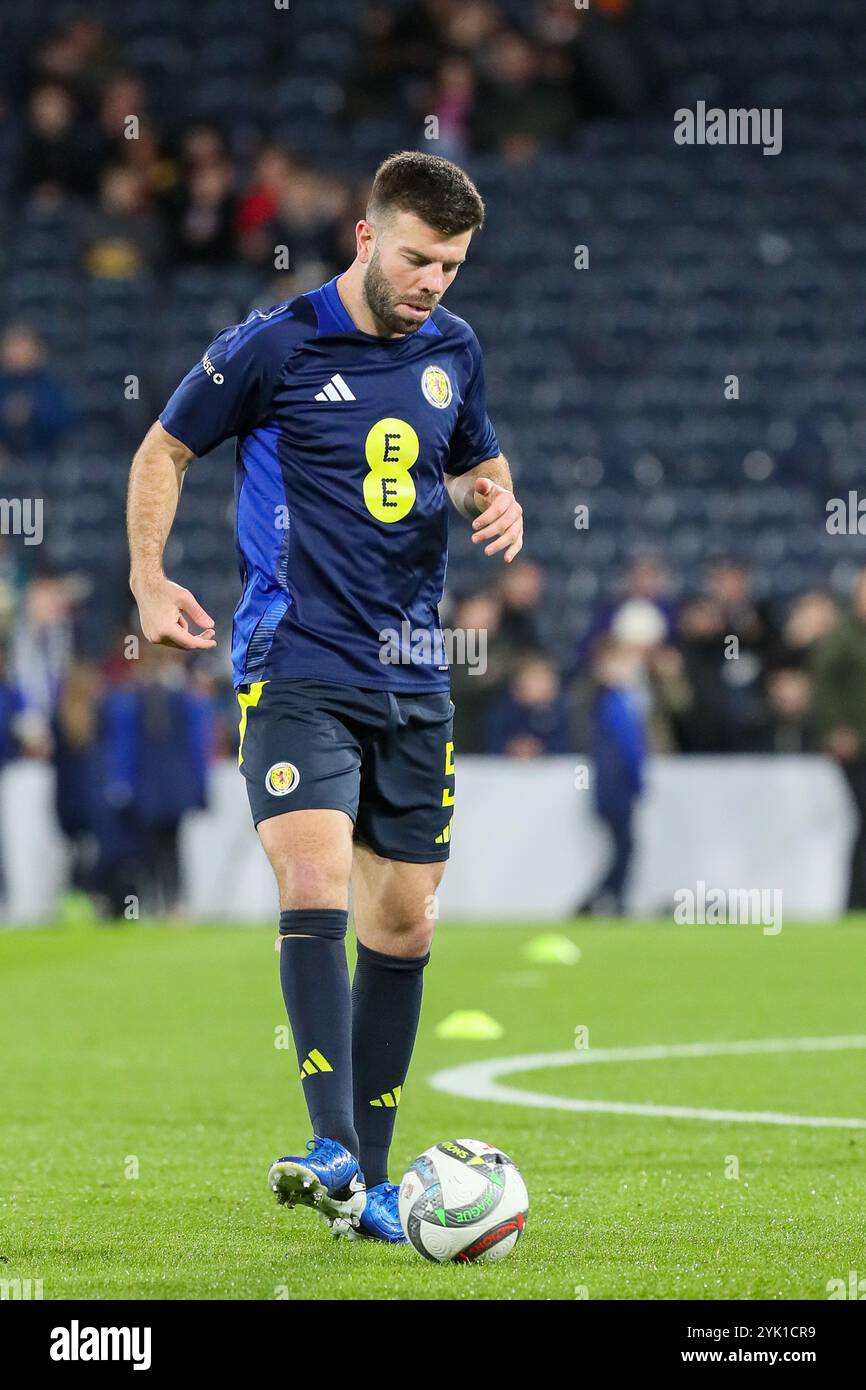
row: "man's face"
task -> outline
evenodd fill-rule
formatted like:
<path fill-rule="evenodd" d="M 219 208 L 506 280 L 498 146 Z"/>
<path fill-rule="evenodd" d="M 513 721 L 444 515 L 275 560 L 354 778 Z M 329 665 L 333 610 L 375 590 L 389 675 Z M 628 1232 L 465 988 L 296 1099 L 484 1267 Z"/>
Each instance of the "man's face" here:
<path fill-rule="evenodd" d="M 411 212 L 400 211 L 378 232 L 365 222 L 371 236 L 362 232 L 361 241 L 369 247 L 364 280 L 364 294 L 370 311 L 389 334 L 408 334 L 417 331 L 427 319 L 453 280 L 466 255 L 472 234 L 470 230 L 446 239 Z"/>

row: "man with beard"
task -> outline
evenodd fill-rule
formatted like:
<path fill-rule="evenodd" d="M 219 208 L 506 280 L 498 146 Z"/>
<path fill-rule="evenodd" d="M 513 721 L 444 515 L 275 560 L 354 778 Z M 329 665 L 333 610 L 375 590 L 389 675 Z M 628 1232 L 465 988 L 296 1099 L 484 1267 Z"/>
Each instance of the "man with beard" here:
<path fill-rule="evenodd" d="M 469 324 L 439 306 L 484 218 L 484 203 L 462 169 L 438 156 L 403 151 L 378 169 L 364 218 L 356 224 L 356 259 L 343 275 L 220 334 L 175 392 L 135 456 L 129 487 L 130 582 L 146 639 L 195 651 L 216 646 L 214 623 L 194 596 L 165 577 L 162 560 L 187 464 L 236 435 L 236 542 L 243 592 L 233 618 L 232 659 L 241 714 L 239 760 L 255 824 L 277 879 L 280 903 L 280 974 L 313 1132 L 307 1152 L 272 1163 L 268 1184 L 282 1203 L 315 1206 L 336 1229 L 400 1243 L 396 1187 L 388 1181 L 387 1154 L 415 1039 L 434 916 L 430 907 L 449 855 L 454 794 L 453 708 L 438 612 L 447 558 L 447 497 L 473 526 L 473 541 L 510 562 L 522 547 L 522 514 L 487 411 L 480 347 Z M 345 949 L 350 882 L 359 956 L 351 991 Z"/>

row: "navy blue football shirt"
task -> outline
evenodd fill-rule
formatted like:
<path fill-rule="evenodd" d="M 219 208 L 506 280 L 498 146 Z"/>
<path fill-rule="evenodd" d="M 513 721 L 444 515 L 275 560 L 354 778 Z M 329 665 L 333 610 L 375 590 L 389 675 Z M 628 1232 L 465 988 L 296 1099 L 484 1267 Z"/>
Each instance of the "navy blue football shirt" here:
<path fill-rule="evenodd" d="M 311 677 L 375 689 L 421 693 L 449 687 L 438 613 L 447 563 L 447 496 L 443 474 L 458 475 L 501 452 L 487 412 L 481 351 L 468 323 L 439 305 L 418 331 L 396 339 L 358 331 L 340 298 L 335 277 L 326 284 L 221 332 L 174 392 L 159 418 L 165 429 L 200 457 L 229 437 L 237 437 L 235 472 L 236 549 L 243 590 L 232 624 L 233 684 L 283 677 Z"/>

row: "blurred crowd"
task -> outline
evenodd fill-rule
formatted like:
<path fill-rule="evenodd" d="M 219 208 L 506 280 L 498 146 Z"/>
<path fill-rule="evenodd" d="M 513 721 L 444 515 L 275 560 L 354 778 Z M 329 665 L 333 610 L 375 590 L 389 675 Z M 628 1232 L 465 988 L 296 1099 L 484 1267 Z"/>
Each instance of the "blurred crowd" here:
<path fill-rule="evenodd" d="M 369 4 L 365 16 L 365 40 L 344 95 L 348 116 L 388 113 L 396 100 L 418 132 L 426 131 L 431 116 L 437 120 L 437 151 L 459 161 L 475 151 L 499 153 L 514 163 L 533 158 L 538 149 L 561 144 L 578 121 L 586 117 L 636 114 L 654 103 L 662 86 L 650 35 L 643 27 L 634 0 L 596 0 L 580 7 L 571 0 L 543 0 L 526 6 L 522 26 L 510 24 L 501 6 L 486 0 L 424 0 L 400 12 L 385 4 Z"/>
<path fill-rule="evenodd" d="M 134 278 L 151 268 L 245 263 L 266 270 L 274 268 L 275 246 L 291 247 L 292 263 L 313 259 L 334 270 L 347 263 L 353 223 L 344 215 L 356 191 L 343 180 L 322 173 L 286 145 L 275 143 L 266 122 L 255 130 L 224 115 L 178 125 L 160 111 L 147 82 L 126 59 L 121 42 L 94 19 L 81 16 L 65 23 L 34 46 L 22 68 L 9 75 L 8 115 L 17 147 L 15 183 L 20 200 L 66 200 L 76 211 L 82 270 L 91 277 Z M 405 141 L 458 160 L 489 150 L 519 163 L 564 141 L 578 120 L 590 115 L 633 114 L 654 101 L 661 83 L 633 0 L 597 0 L 586 10 L 567 0 L 541 0 L 529 6 L 519 28 L 493 0 L 419 0 L 408 7 L 371 3 L 362 10 L 362 41 L 354 67 L 336 76 L 335 121 L 349 123 L 381 116 L 401 123 Z"/>
<path fill-rule="evenodd" d="M 33 760 L 53 767 L 54 814 L 69 849 L 69 883 L 105 916 L 136 918 L 144 912 L 171 915 L 183 911 L 179 853 L 181 824 L 188 812 L 207 807 L 209 772 L 215 758 L 230 754 L 234 745 L 225 702 L 232 702 L 232 691 L 219 692 L 213 677 L 190 665 L 179 651 L 150 645 L 133 633 L 107 632 L 104 660 L 83 659 L 79 653 L 78 626 L 89 596 L 79 577 L 41 569 L 21 586 L 2 564 L 9 551 L 0 554 L 0 772 L 15 760 Z M 4 813 L 15 814 L 7 797 Z"/>
<path fill-rule="evenodd" d="M 674 598 L 671 578 L 658 557 L 635 561 L 616 592 L 592 609 L 566 663 L 555 660 L 545 640 L 551 629 L 543 569 L 529 558 L 503 568 L 488 588 L 445 598 L 442 626 L 464 640 L 451 648 L 457 750 L 527 760 L 557 754 L 586 755 L 595 770 L 592 785 L 597 812 L 611 831 L 615 854 L 603 892 L 621 902 L 630 855 L 632 814 L 645 785 L 645 765 L 650 754 L 826 753 L 841 765 L 860 817 L 866 819 L 866 569 L 845 605 L 824 591 L 805 592 L 781 610 L 753 595 L 748 567 L 736 559 L 713 563 L 694 592 Z M 201 659 L 147 644 L 132 632 L 106 632 L 104 660 L 81 659 L 76 630 L 89 596 L 77 577 L 44 569 L 22 582 L 7 544 L 0 551 L 0 769 L 16 759 L 34 759 L 54 765 L 56 818 L 69 843 L 73 883 L 111 915 L 123 915 L 130 893 L 162 912 L 181 910 L 178 839 L 184 816 L 208 805 L 209 771 L 216 759 L 237 756 L 237 713 L 232 687 Z M 866 909 L 866 832 L 861 830 L 854 852 L 850 906 Z"/>
<path fill-rule="evenodd" d="M 458 745 L 463 751 L 525 757 L 587 749 L 596 726 L 599 692 L 617 690 L 635 707 L 648 751 L 709 754 L 827 752 L 842 759 L 866 750 L 866 713 L 861 709 L 864 669 L 852 653 L 866 653 L 866 571 L 858 582 L 848 607 L 824 590 L 803 593 L 784 606 L 754 596 L 749 565 L 734 558 L 711 563 L 692 591 L 681 592 L 658 557 L 643 557 L 623 576 L 618 590 L 591 608 L 566 663 L 554 661 L 542 638 L 553 620 L 545 605 L 543 568 L 525 558 L 503 573 L 498 585 L 459 598 L 452 603 L 450 622 L 454 628 L 481 628 L 488 634 L 486 669 L 466 663 L 452 670 L 459 732 Z"/>
<path fill-rule="evenodd" d="M 540 637 L 551 617 L 544 610 L 544 571 L 528 559 L 517 563 L 492 588 L 467 596 L 454 605 L 454 625 L 481 625 L 488 635 L 487 666 L 464 664 L 452 669 L 457 749 L 524 759 L 553 754 L 584 753 L 591 759 L 593 806 L 610 833 L 611 856 L 604 878 L 578 910 L 622 914 L 633 847 L 634 812 L 646 785 L 645 768 L 649 754 L 827 754 L 839 764 L 848 784 L 858 826 L 851 854 L 848 907 L 866 910 L 866 577 L 863 569 L 845 605 L 825 589 L 805 592 L 783 606 L 754 595 L 749 565 L 735 558 L 710 563 L 692 591 L 675 596 L 671 578 L 660 558 L 648 556 L 635 561 L 617 589 L 592 609 L 566 663 L 556 663 Z"/>
<path fill-rule="evenodd" d="M 442 622 L 455 632 L 479 634 L 452 666 L 458 752 L 530 759 L 556 754 L 585 754 L 593 761 L 595 807 L 612 832 L 611 868 L 594 896 L 620 904 L 631 851 L 631 823 L 649 754 L 827 753 L 842 766 L 863 824 L 866 818 L 866 572 L 846 605 L 820 589 L 780 606 L 754 593 L 749 566 L 737 558 L 710 564 L 704 574 L 670 576 L 659 557 L 644 557 L 591 611 L 563 663 L 541 565 L 524 557 L 481 589 L 446 596 Z M 162 111 L 147 80 L 131 65 L 121 43 L 93 18 L 78 16 L 40 37 L 19 64 L 0 56 L 15 189 L 21 211 L 64 208 L 77 266 L 92 281 L 130 281 L 179 267 L 250 267 L 271 304 L 344 268 L 354 256 L 353 213 L 363 191 L 274 138 L 274 129 L 234 125 L 229 115 L 178 123 Z M 73 883 L 110 915 L 123 915 L 130 893 L 162 913 L 182 908 L 177 851 L 183 819 L 208 803 L 208 770 L 216 758 L 235 755 L 237 715 L 227 677 L 173 651 L 134 645 L 131 609 L 106 630 L 100 656 L 78 640 L 91 581 L 47 566 L 0 529 L 0 768 L 19 758 L 50 762 L 56 770 L 56 814 L 69 843 Z M 537 0 L 520 12 L 490 0 L 419 0 L 409 5 L 367 4 L 355 65 L 336 75 L 335 120 L 349 123 L 401 118 L 406 142 L 460 160 L 491 153 L 518 164 L 560 144 L 583 118 L 631 115 L 657 104 L 663 82 L 634 0 Z M 84 381 L 71 388 L 31 324 L 9 320 L 0 329 L 0 485 L 9 490 L 15 467 L 54 460 L 86 412 Z M 854 852 L 852 906 L 866 907 L 866 831 L 861 830 Z M 275 254 L 285 247 L 298 284 L 289 283 Z"/>

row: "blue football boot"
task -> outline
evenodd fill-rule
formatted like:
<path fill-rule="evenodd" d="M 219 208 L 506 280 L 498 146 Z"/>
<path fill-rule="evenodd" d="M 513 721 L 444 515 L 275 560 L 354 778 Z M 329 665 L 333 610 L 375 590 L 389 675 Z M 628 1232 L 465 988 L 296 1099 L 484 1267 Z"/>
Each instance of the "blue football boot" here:
<path fill-rule="evenodd" d="M 268 1171 L 268 1185 L 276 1195 L 278 1202 L 291 1208 L 298 1204 L 309 1206 L 317 1210 L 330 1222 L 345 1221 L 345 1229 L 352 1229 L 357 1225 L 365 1204 L 366 1192 L 358 1161 L 343 1145 L 331 1139 L 315 1136 L 308 1142 L 306 1155 L 284 1157 L 275 1161 Z"/>
<path fill-rule="evenodd" d="M 366 1201 L 357 1224 L 345 1232 L 351 1238 L 371 1238 L 390 1243 L 408 1243 L 400 1221 L 398 1209 L 398 1185 L 386 1181 L 366 1190 Z"/>

